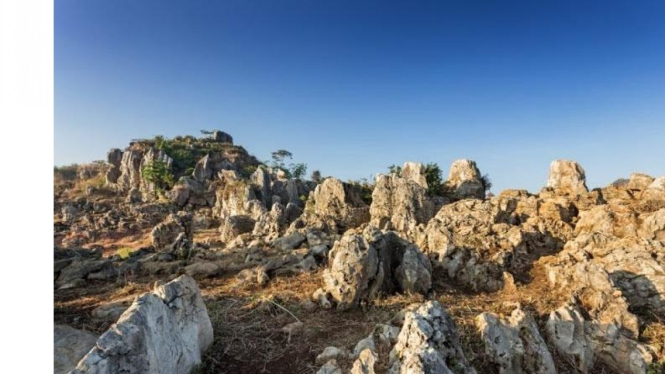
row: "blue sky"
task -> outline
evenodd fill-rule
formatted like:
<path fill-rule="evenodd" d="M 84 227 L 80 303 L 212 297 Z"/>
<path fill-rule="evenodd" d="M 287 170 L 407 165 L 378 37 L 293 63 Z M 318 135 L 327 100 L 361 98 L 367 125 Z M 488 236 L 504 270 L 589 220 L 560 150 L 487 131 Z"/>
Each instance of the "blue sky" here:
<path fill-rule="evenodd" d="M 490 175 L 496 192 L 508 188 L 525 188 L 536 193 L 545 183 L 551 159 L 572 158 L 585 167 L 589 187 L 603 186 L 634 171 L 665 176 L 665 1 L 482 1 L 418 2 L 396 1 L 265 1 L 61 0 L 55 1 L 55 165 L 104 159 L 108 148 L 126 146 L 130 139 L 155 136 L 198 135 L 201 129 L 220 129 L 231 133 L 237 142 L 261 159 L 268 159 L 272 150 L 289 149 L 297 161 L 343 180 L 362 178 L 387 170 L 388 165 L 409 161 L 438 162 L 446 174 L 452 161 L 463 157 L 476 160 L 481 171 Z"/>

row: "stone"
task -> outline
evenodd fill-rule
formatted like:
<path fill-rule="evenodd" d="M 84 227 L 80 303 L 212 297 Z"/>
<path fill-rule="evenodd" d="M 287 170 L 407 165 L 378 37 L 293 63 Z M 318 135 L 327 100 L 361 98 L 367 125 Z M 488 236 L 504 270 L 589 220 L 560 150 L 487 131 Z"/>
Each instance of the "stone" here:
<path fill-rule="evenodd" d="M 448 178 L 445 183 L 446 187 L 452 190 L 454 198 L 458 200 L 470 198 L 483 199 L 485 198 L 485 187 L 482 181 L 482 176 L 474 160 L 462 159 L 453 162 L 450 168 Z"/>
<path fill-rule="evenodd" d="M 191 243 L 192 241 L 192 214 L 183 211 L 181 211 L 176 214 L 171 214 L 162 222 L 153 228 L 151 232 L 151 238 L 152 244 L 157 251 L 174 251 L 174 244 L 178 244 L 178 237 L 182 234 L 184 239 Z"/>
<path fill-rule="evenodd" d="M 383 280 L 383 274 L 379 272 L 378 256 L 376 251 L 361 235 L 347 235 L 336 242 L 330 253 L 329 267 L 323 271 L 324 289 L 336 301 L 339 311 L 358 306 L 360 302 L 373 299 Z"/>
<path fill-rule="evenodd" d="M 427 190 L 428 186 L 426 179 L 425 172 L 425 168 L 422 163 L 410 162 L 406 162 L 403 166 L 401 170 L 400 176 L 405 179 L 413 181 L 426 190 Z"/>
<path fill-rule="evenodd" d="M 199 365 L 203 352 L 213 343 L 213 333 L 212 326 L 196 282 L 190 276 L 184 275 L 166 284 L 157 284 L 153 291 L 139 297 L 110 329 L 97 340 L 96 345 L 78 364 L 72 374 L 93 373 L 116 373 L 120 372 L 188 374 L 194 366 Z"/>
<path fill-rule="evenodd" d="M 538 331 L 538 327 L 531 316 L 518 307 L 514 309 L 509 318 L 503 319 L 491 313 L 483 313 L 476 317 L 476 324 L 484 344 L 486 357 L 499 368 L 499 372 L 503 374 L 522 373 L 547 374 L 556 374 L 557 372 L 553 359 L 545 342 Z"/>
<path fill-rule="evenodd" d="M 214 277 L 218 275 L 222 272 L 222 267 L 218 263 L 209 261 L 202 261 L 193 263 L 185 267 L 185 273 L 192 277 L 196 279 L 202 279 L 207 278 Z"/>
<path fill-rule="evenodd" d="M 91 312 L 92 317 L 96 320 L 109 321 L 115 321 L 127 310 L 130 305 L 132 301 L 131 299 L 124 299 L 103 303 Z"/>
<path fill-rule="evenodd" d="M 372 203 L 370 207 L 370 224 L 380 229 L 393 230 L 403 233 L 408 237 L 412 237 L 418 225 L 427 223 L 436 213 L 437 205 L 427 197 L 427 189 L 409 179 L 403 178 L 395 174 L 379 176 L 372 194 Z"/>
<path fill-rule="evenodd" d="M 424 294 L 428 292 L 432 285 L 432 267 L 430 261 L 424 253 L 414 245 L 410 245 L 405 248 L 400 265 L 395 269 L 395 277 L 402 291 L 408 293 L 420 293 Z"/>
<path fill-rule="evenodd" d="M 62 269 L 56 283 L 57 286 L 62 286 L 76 280 L 86 278 L 91 274 L 107 269 L 111 272 L 114 271 L 112 264 L 109 260 L 75 260 L 70 264 Z"/>
<path fill-rule="evenodd" d="M 461 348 L 455 323 L 450 316 L 437 301 L 429 301 L 412 310 L 406 312 L 402 329 L 399 335 L 398 340 L 390 354 L 390 367 L 389 372 L 394 374 L 403 373 L 423 374 L 430 373 L 461 373 L 476 374 L 475 370 L 468 362 Z"/>
<path fill-rule="evenodd" d="M 345 358 L 348 354 L 342 350 L 334 346 L 330 346 L 325 348 L 322 353 L 317 356 L 315 361 L 317 365 L 321 365 L 331 360 Z"/>
<path fill-rule="evenodd" d="M 342 370 L 340 369 L 338 364 L 336 360 L 335 361 L 334 359 L 329 361 L 320 368 L 317 372 L 317 374 L 342 374 Z"/>
<path fill-rule="evenodd" d="M 586 184 L 585 171 L 577 162 L 568 160 L 560 160 L 553 160 L 550 166 L 549 176 L 547 183 L 547 187 L 563 193 L 574 195 L 582 194 L 588 192 Z"/>
<path fill-rule="evenodd" d="M 342 233 L 348 229 L 357 227 L 369 221 L 369 207 L 362 199 L 362 194 L 360 187 L 341 182 L 340 180 L 333 178 L 326 178 L 323 183 L 317 185 L 307 201 L 304 214 L 304 219 L 309 227 L 316 227 L 320 229 L 324 229 L 329 232 Z"/>
<path fill-rule="evenodd" d="M 273 247 L 280 251 L 287 251 L 298 248 L 304 241 L 305 243 L 306 238 L 303 234 L 297 232 L 277 239 L 272 242 Z"/>
<path fill-rule="evenodd" d="M 586 320 L 583 315 L 576 301 L 573 300 L 550 314 L 546 324 L 546 330 L 550 340 L 558 351 L 562 354 L 573 358 L 581 372 L 586 373 L 592 368 L 596 360 L 600 360 L 605 364 L 618 372 L 635 374 L 640 373 L 646 373 L 649 366 L 653 362 L 653 357 L 647 348 L 642 344 L 625 336 L 622 332 L 620 326 L 614 323 L 601 323 L 596 320 Z"/>
<path fill-rule="evenodd" d="M 626 187 L 632 190 L 643 190 L 647 189 L 650 184 L 654 182 L 654 178 L 648 175 L 640 173 L 631 173 L 628 183 Z"/>
<path fill-rule="evenodd" d="M 256 222 L 253 218 L 247 215 L 234 215 L 227 218 L 220 229 L 221 231 L 221 241 L 227 242 L 233 239 L 242 234 L 251 233 L 254 229 Z"/>
<path fill-rule="evenodd" d="M 359 355 L 357 359 L 354 363 L 350 373 L 353 374 L 375 374 L 374 368 L 375 364 L 378 359 L 376 352 L 370 349 L 364 349 Z"/>
<path fill-rule="evenodd" d="M 365 350 L 369 350 L 373 352 L 377 351 L 375 343 L 373 338 L 373 334 L 371 334 L 371 335 L 359 341 L 354 348 L 353 353 L 354 356 L 357 357 Z"/>
<path fill-rule="evenodd" d="M 54 327 L 54 372 L 57 374 L 64 374 L 68 373 L 75 368 L 77 364 L 94 346 L 98 336 L 87 331 L 75 329 L 69 326 L 56 324 Z"/>

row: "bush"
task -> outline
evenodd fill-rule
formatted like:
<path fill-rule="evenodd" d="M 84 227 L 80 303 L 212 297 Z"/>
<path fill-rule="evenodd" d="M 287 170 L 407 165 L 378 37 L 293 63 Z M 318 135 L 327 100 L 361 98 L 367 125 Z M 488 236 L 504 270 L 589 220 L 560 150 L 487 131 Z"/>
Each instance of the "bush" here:
<path fill-rule="evenodd" d="M 400 176 L 402 171 L 402 167 L 397 165 L 391 164 L 393 165 L 388 166 L 389 172 L 389 174 L 394 174 L 398 176 Z"/>
<path fill-rule="evenodd" d="M 492 186 L 492 183 L 490 179 L 488 174 L 486 174 L 481 177 L 481 182 L 484 188 L 485 192 L 491 191 L 490 190 Z"/>
<path fill-rule="evenodd" d="M 166 163 L 160 160 L 155 160 L 142 167 L 141 171 L 144 181 L 153 184 L 157 193 L 159 193 L 172 188 L 175 182 L 173 175 Z"/>
<path fill-rule="evenodd" d="M 319 170 L 314 170 L 311 175 L 311 180 L 317 183 L 320 183 L 322 180 L 321 174 Z"/>
<path fill-rule="evenodd" d="M 431 162 L 425 165 L 424 171 L 426 180 L 428 187 L 427 191 L 429 195 L 436 196 L 443 196 L 445 192 L 444 184 L 442 177 L 442 171 L 437 163 Z"/>

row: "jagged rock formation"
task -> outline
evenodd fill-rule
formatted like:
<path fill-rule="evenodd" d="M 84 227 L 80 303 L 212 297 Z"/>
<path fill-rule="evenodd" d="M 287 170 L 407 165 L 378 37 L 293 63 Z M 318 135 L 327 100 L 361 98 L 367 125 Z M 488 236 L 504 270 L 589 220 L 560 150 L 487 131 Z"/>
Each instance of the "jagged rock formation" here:
<path fill-rule="evenodd" d="M 92 373 L 171 373 L 188 374 L 192 368 L 200 362 L 203 352 L 212 344 L 213 338 L 212 326 L 198 288 L 194 280 L 188 276 L 184 275 L 164 285 L 157 285 L 153 291 L 138 298 L 111 328 L 98 339 L 96 345 L 78 364 L 72 374 Z"/>
<path fill-rule="evenodd" d="M 465 159 L 461 159 L 453 162 L 450 168 L 448 178 L 445 184 L 452 191 L 453 197 L 458 200 L 470 198 L 485 199 L 485 187 L 482 181 L 482 177 L 480 171 L 476 165 L 475 161 Z"/>
<path fill-rule="evenodd" d="M 547 187 L 563 193 L 572 194 L 581 194 L 588 191 L 586 184 L 585 173 L 584 169 L 576 162 L 567 160 L 556 160 L 551 163 L 549 175 L 547 183 Z"/>
<path fill-rule="evenodd" d="M 68 373 L 75 368 L 77 364 L 90 350 L 94 346 L 98 336 L 87 331 L 75 329 L 69 326 L 56 324 L 54 327 L 54 374 L 64 374 Z"/>
<path fill-rule="evenodd" d="M 165 221 L 155 226 L 151 233 L 151 237 L 152 243 L 156 250 L 161 251 L 169 251 L 174 252 L 181 249 L 186 248 L 192 243 L 192 218 L 191 214 L 181 211 L 176 214 L 172 214 L 167 217 Z"/>
<path fill-rule="evenodd" d="M 361 235 L 349 232 L 336 242 L 329 254 L 329 267 L 323 271 L 324 290 L 337 304 L 338 309 L 342 310 L 358 306 L 362 302 L 371 301 L 379 291 L 390 293 L 397 292 L 416 293 L 426 293 L 431 287 L 432 268 L 429 259 L 413 244 L 401 238 L 394 232 L 383 232 L 370 226 Z"/>
<path fill-rule="evenodd" d="M 395 230 L 402 233 L 408 237 L 414 237 L 418 226 L 426 224 L 436 213 L 441 204 L 427 195 L 427 183 L 423 174 L 423 164 L 405 163 L 401 176 L 396 174 L 380 175 L 377 179 L 372 196 L 372 203 L 370 207 L 371 224 L 383 230 Z"/>
<path fill-rule="evenodd" d="M 342 233 L 348 229 L 357 227 L 369 221 L 369 206 L 361 199 L 361 192 L 358 187 L 340 181 L 334 178 L 327 178 L 313 190 L 307 202 L 302 220 L 301 225 L 316 228 L 329 232 Z"/>
<path fill-rule="evenodd" d="M 396 374 L 454 373 L 459 374 L 466 373 L 470 374 L 476 372 L 474 368 L 470 366 L 460 346 L 455 323 L 450 316 L 440 305 L 437 301 L 430 301 L 413 310 L 406 312 L 404 323 L 396 344 L 390 354 L 391 363 L 389 373 Z"/>
<path fill-rule="evenodd" d="M 509 318 L 504 319 L 490 313 L 483 313 L 476 317 L 476 325 L 481 334 L 482 339 L 485 346 L 485 352 L 490 361 L 497 365 L 501 374 L 525 373 L 542 374 L 557 374 L 553 359 L 544 340 L 540 335 L 537 324 L 529 314 L 519 307 L 514 309 Z"/>

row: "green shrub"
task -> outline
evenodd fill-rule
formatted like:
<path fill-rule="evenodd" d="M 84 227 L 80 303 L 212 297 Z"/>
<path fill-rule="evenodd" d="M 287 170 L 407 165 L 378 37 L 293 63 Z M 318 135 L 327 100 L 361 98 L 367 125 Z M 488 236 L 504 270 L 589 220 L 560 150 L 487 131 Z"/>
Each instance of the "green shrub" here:
<path fill-rule="evenodd" d="M 143 166 L 141 170 L 144 181 L 151 183 L 155 186 L 155 189 L 158 194 L 164 191 L 172 188 L 175 182 L 173 174 L 166 163 L 160 160 L 153 160 L 153 161 Z"/>

